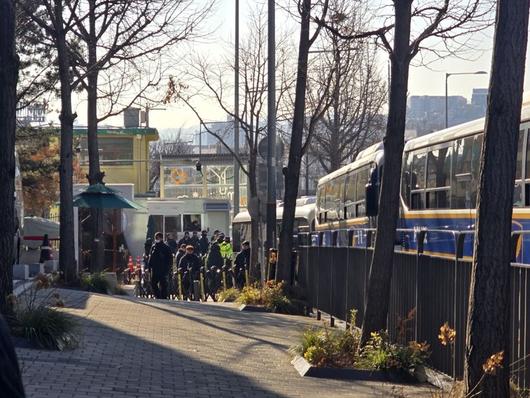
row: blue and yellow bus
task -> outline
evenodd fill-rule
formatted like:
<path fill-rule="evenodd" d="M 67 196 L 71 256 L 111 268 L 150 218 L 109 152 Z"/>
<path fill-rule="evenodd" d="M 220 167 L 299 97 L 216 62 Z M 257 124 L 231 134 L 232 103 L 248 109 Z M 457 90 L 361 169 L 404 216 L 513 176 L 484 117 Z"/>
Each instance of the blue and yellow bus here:
<path fill-rule="evenodd" d="M 401 175 L 401 183 L 399 233 L 397 239 L 403 250 L 415 251 L 417 247 L 417 231 L 428 230 L 424 243 L 424 253 L 441 256 L 455 256 L 457 236 L 464 236 L 462 254 L 465 258 L 472 256 L 480 159 L 485 119 L 483 118 L 410 140 L 405 145 Z M 331 231 L 339 231 L 334 235 L 339 244 L 353 235 L 347 232 L 353 230 L 354 244 L 364 244 L 365 228 L 375 228 L 378 191 L 384 164 L 383 147 L 382 143 L 373 146 L 360 153 L 354 162 L 321 179 L 317 188 L 316 230 L 321 232 L 322 245 L 330 244 L 333 235 Z M 530 231 L 530 104 L 524 104 L 522 112 L 517 158 L 516 182 L 514 189 L 513 229 L 515 236 L 517 262 L 530 264 L 530 236 L 523 231 Z"/>

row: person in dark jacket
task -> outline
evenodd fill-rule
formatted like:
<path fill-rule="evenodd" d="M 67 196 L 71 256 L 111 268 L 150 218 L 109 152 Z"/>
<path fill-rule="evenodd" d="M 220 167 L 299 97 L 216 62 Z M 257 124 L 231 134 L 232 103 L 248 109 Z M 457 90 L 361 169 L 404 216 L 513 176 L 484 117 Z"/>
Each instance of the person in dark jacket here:
<path fill-rule="evenodd" d="M 170 248 L 173 254 L 176 254 L 179 246 L 177 244 L 176 240 L 174 239 L 173 234 L 167 234 L 166 237 L 166 243 Z"/>
<path fill-rule="evenodd" d="M 1 366 L 0 377 L 0 394 L 2 397 L 19 398 L 24 398 L 25 394 L 22 382 L 20 370 L 18 363 L 16 354 L 7 325 L 0 314 L 0 362 Z"/>
<path fill-rule="evenodd" d="M 242 243 L 242 250 L 236 257 L 234 264 L 234 277 L 236 282 L 236 286 L 241 289 L 245 283 L 245 271 L 249 269 L 250 263 L 250 244 L 247 240 Z"/>
<path fill-rule="evenodd" d="M 179 268 L 187 269 L 191 269 L 192 273 L 194 276 L 199 273 L 201 265 L 201 261 L 198 256 L 194 254 L 194 247 L 189 244 L 186 248 L 186 253 L 180 260 L 179 264 Z"/>
<path fill-rule="evenodd" d="M 203 230 L 201 234 L 201 238 L 199 239 L 198 246 L 198 251 L 200 256 L 204 256 L 204 255 L 208 254 L 209 248 L 209 241 L 207 235 L 207 231 Z"/>
<path fill-rule="evenodd" d="M 197 231 L 193 231 L 190 239 L 189 244 L 190 245 L 194 247 L 194 253 L 198 255 L 199 253 L 199 239 Z"/>
<path fill-rule="evenodd" d="M 236 266 L 244 267 L 248 267 L 250 264 L 250 244 L 247 240 L 242 243 L 242 249 L 240 253 L 236 256 L 235 263 Z"/>
<path fill-rule="evenodd" d="M 216 267 L 220 268 L 224 265 L 224 261 L 221 255 L 220 247 L 218 243 L 216 242 L 215 242 L 211 244 L 210 250 L 207 259 L 207 268 Z"/>
<path fill-rule="evenodd" d="M 177 252 L 176 259 L 175 263 L 178 269 L 180 262 L 181 258 L 186 254 L 186 245 L 184 244 L 180 246 Z"/>
<path fill-rule="evenodd" d="M 157 299 L 167 299 L 168 276 L 173 260 L 173 255 L 170 248 L 163 242 L 163 233 L 159 232 L 155 234 L 155 243 L 151 249 L 149 258 L 148 267 L 152 272 L 152 277 L 151 281 L 154 294 Z"/>
<path fill-rule="evenodd" d="M 178 243 L 178 246 L 181 247 L 182 245 L 186 245 L 186 246 L 190 244 L 190 235 L 188 231 L 185 231 L 184 234 L 183 238 L 180 239 Z"/>
<path fill-rule="evenodd" d="M 198 298 L 193 291 L 193 281 L 200 279 L 200 272 L 202 263 L 198 256 L 194 252 L 194 247 L 189 244 L 186 248 L 186 253 L 181 259 L 179 263 L 179 269 L 182 269 L 183 272 L 187 272 L 187 276 L 188 277 L 184 278 L 183 285 L 184 289 L 188 291 L 188 297 L 193 297 L 197 300 Z"/>

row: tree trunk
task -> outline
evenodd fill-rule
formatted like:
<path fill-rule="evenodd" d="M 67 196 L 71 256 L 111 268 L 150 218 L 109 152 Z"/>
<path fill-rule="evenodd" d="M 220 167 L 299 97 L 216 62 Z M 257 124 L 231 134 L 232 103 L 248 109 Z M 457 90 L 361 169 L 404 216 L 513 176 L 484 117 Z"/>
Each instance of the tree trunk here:
<path fill-rule="evenodd" d="M 0 217 L 2 221 L 0 225 L 0 314 L 9 315 L 13 312 L 7 298 L 13 291 L 13 268 L 15 249 L 14 241 L 16 220 L 14 199 L 15 193 L 15 140 L 16 118 L 16 91 L 18 76 L 19 61 L 15 50 L 15 12 L 13 0 L 0 0 L 0 134 L 1 138 L 0 153 L 0 203 Z"/>
<path fill-rule="evenodd" d="M 509 397 L 509 369 L 510 317 L 510 280 L 511 242 L 513 199 L 518 139 L 519 133 L 528 28 L 529 0 L 499 0 L 497 4 L 496 30 L 488 104 L 480 170 L 480 182 L 474 246 L 474 256 L 469 305 L 465 377 L 466 392 L 493 397 Z M 482 366 L 491 355 L 504 350 L 504 359 L 501 367 L 497 369 L 495 375 L 485 375 Z"/>
<path fill-rule="evenodd" d="M 102 183 L 104 175 L 100 169 L 98 137 L 97 100 L 98 73 L 97 56 L 96 17 L 95 0 L 89 0 L 89 25 L 88 56 L 87 91 L 87 140 L 89 163 L 89 169 L 88 180 L 90 185 Z M 91 235 L 92 233 L 91 258 L 90 267 L 92 272 L 97 272 L 103 270 L 104 254 L 103 223 L 103 209 L 91 209 L 92 227 Z"/>
<path fill-rule="evenodd" d="M 74 225 L 73 198 L 73 125 L 75 117 L 72 111 L 71 90 L 70 57 L 67 49 L 64 23 L 62 18 L 63 8 L 62 1 L 59 0 L 55 2 L 56 35 L 55 39 L 57 47 L 61 97 L 61 111 L 60 115 L 61 133 L 60 166 L 59 170 L 60 180 L 60 238 L 59 263 L 65 282 L 69 283 L 77 278 L 75 258 Z"/>
<path fill-rule="evenodd" d="M 380 195 L 379 212 L 377 222 L 377 232 L 374 253 L 370 271 L 362 333 L 362 345 L 368 340 L 371 332 L 386 329 L 389 304 L 394 252 L 394 246 L 399 210 L 400 176 L 404 141 L 408 78 L 410 59 L 409 42 L 410 38 L 411 6 L 412 0 L 396 0 L 394 4 L 395 12 L 395 38 L 393 51 L 390 56 L 391 64 L 391 75 L 389 109 L 384 146 L 384 169 Z"/>
<path fill-rule="evenodd" d="M 258 265 L 258 260 L 260 243 L 259 238 L 260 218 L 259 201 L 257 193 L 258 189 L 257 184 L 256 166 L 255 161 L 249 161 L 249 169 L 248 182 L 249 190 L 248 209 L 251 220 L 251 240 L 250 244 L 251 250 L 251 265 L 249 271 L 249 273 L 253 281 L 258 281 L 260 274 L 260 268 Z"/>
<path fill-rule="evenodd" d="M 305 100 L 307 81 L 308 57 L 310 46 L 310 22 L 311 0 L 303 0 L 301 12 L 301 26 L 298 59 L 298 65 L 295 98 L 294 112 L 288 164 L 284 170 L 285 184 L 284 205 L 280 237 L 279 254 L 276 279 L 290 282 L 291 268 L 291 255 L 293 247 L 293 239 L 296 203 L 298 191 L 302 155 L 302 146 L 305 117 Z"/>

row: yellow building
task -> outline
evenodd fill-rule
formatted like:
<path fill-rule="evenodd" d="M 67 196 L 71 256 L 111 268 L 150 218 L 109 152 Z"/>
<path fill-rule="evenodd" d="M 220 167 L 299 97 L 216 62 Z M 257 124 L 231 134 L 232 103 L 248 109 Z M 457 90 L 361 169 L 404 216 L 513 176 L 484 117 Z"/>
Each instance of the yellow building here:
<path fill-rule="evenodd" d="M 142 195 L 149 191 L 149 172 L 150 168 L 149 155 L 149 143 L 159 139 L 158 131 L 153 128 L 137 127 L 133 128 L 99 128 L 98 133 L 98 141 L 101 170 L 105 172 L 104 182 L 109 183 L 127 183 L 134 184 L 135 190 L 134 195 Z M 88 172 L 88 154 L 86 136 L 87 128 L 74 128 L 74 140 L 80 166 L 84 172 Z"/>

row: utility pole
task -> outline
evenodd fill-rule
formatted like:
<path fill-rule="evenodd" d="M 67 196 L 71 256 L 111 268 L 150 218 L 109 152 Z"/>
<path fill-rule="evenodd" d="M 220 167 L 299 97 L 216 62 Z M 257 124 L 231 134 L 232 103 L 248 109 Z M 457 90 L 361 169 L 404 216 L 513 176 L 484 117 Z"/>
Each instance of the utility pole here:
<path fill-rule="evenodd" d="M 235 0 L 235 58 L 234 93 L 234 159 L 234 179 L 233 212 L 234 218 L 240 211 L 240 176 L 239 163 L 237 158 L 239 155 L 239 89 L 239 0 Z M 232 234 L 233 234 L 234 246 L 239 249 L 240 241 L 239 232 L 235 228 Z"/>
<path fill-rule="evenodd" d="M 267 132 L 267 185 L 268 189 L 267 198 L 267 210 L 266 242 L 267 257 L 270 248 L 276 247 L 276 150 L 276 116 L 275 85 L 275 0 L 268 0 L 268 109 Z"/>

